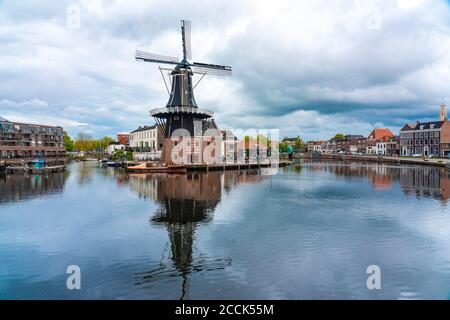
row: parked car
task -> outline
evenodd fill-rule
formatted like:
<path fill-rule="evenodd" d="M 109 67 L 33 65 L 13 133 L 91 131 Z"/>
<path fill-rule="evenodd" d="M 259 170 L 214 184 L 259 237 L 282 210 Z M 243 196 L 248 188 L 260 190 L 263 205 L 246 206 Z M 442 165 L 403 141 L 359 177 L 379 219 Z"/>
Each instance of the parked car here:
<path fill-rule="evenodd" d="M 412 157 L 422 157 L 422 154 L 413 154 Z"/>

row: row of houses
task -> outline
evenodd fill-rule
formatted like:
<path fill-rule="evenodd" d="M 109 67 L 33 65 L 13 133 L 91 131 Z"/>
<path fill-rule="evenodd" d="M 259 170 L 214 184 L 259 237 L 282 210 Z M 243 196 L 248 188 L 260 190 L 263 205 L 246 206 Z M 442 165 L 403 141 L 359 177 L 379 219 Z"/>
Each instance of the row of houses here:
<path fill-rule="evenodd" d="M 375 128 L 367 137 L 360 135 L 353 135 L 349 134 L 342 137 L 333 138 L 327 141 L 309 141 L 307 142 L 305 151 L 319 153 L 330 153 L 328 154 L 336 153 L 380 155 L 399 155 L 399 141 L 400 141 L 399 137 L 394 135 L 388 128 Z"/>
<path fill-rule="evenodd" d="M 404 156 L 439 156 L 446 157 L 450 155 L 450 121 L 448 121 L 446 107 L 443 103 L 440 107 L 439 121 L 427 122 L 417 122 L 413 124 L 405 124 L 397 136 L 389 128 L 374 128 L 367 136 L 350 134 L 340 137 L 336 137 L 326 141 L 308 141 L 303 150 L 307 152 L 324 153 L 339 153 L 367 155 Z M 164 136 L 162 128 L 156 124 L 151 126 L 141 126 L 131 132 L 118 134 L 116 143 L 110 145 L 108 149 L 111 154 L 118 150 L 126 150 L 133 151 L 134 160 L 146 160 L 161 159 L 164 141 Z M 222 151 L 224 158 L 228 151 L 225 146 Z M 228 137 L 232 136 L 232 140 L 237 140 L 233 135 L 228 133 Z M 292 138 L 290 142 L 295 143 L 298 138 Z M 225 137 L 224 131 L 224 144 L 229 143 Z"/>
<path fill-rule="evenodd" d="M 446 106 L 443 104 L 440 106 L 439 121 L 423 122 L 418 121 L 413 124 L 405 124 L 398 135 L 394 135 L 388 128 L 374 128 L 367 137 L 360 135 L 346 135 L 342 137 L 333 138 L 327 141 L 307 141 L 305 152 L 326 153 L 364 154 L 371 155 L 400 156 L 421 156 L 450 157 L 450 122 L 448 119 Z"/>

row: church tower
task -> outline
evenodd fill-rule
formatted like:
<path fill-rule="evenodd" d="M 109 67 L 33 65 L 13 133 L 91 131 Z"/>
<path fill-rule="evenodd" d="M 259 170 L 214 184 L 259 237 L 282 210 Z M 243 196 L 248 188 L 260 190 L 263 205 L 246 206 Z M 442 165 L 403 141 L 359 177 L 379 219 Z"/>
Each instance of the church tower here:
<path fill-rule="evenodd" d="M 440 106 L 440 113 L 439 120 L 442 121 L 448 120 L 447 112 L 447 108 L 445 104 L 443 102 Z"/>

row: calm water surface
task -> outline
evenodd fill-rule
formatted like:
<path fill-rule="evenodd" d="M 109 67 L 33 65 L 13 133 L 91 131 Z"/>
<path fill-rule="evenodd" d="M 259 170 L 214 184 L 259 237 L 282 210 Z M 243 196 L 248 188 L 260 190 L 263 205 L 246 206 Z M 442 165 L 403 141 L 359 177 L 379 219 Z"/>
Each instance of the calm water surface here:
<path fill-rule="evenodd" d="M 264 176 L 255 171 L 175 175 L 126 175 L 120 169 L 104 168 L 95 163 L 72 164 L 67 172 L 43 176 L 0 175 L 0 299 L 40 298 L 85 299 L 341 299 L 449 299 L 450 293 L 450 175 L 440 168 L 367 164 L 306 163 L 282 169 L 274 176 Z M 82 290 L 66 290 L 66 267 L 75 264 L 81 268 Z M 368 290 L 366 268 L 373 264 L 381 266 L 382 290 Z"/>

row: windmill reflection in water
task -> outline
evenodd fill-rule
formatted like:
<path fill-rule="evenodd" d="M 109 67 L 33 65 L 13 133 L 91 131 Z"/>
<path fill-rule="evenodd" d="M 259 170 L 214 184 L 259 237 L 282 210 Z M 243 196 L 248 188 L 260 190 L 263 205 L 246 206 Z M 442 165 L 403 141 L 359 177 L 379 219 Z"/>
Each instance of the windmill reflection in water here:
<path fill-rule="evenodd" d="M 221 173 L 212 173 L 208 174 L 198 174 L 168 175 L 164 174 L 154 175 L 140 175 L 140 178 L 149 179 L 157 191 L 155 200 L 161 206 L 149 222 L 154 225 L 165 226 L 167 230 L 169 240 L 159 266 L 152 270 L 135 274 L 135 285 L 143 287 L 151 286 L 159 280 L 166 278 L 182 278 L 181 299 L 189 298 L 189 275 L 194 273 L 198 274 L 224 269 L 231 265 L 231 258 L 212 258 L 205 254 L 201 253 L 195 245 L 195 232 L 198 225 L 207 223 L 212 219 L 212 215 L 221 198 Z"/>

